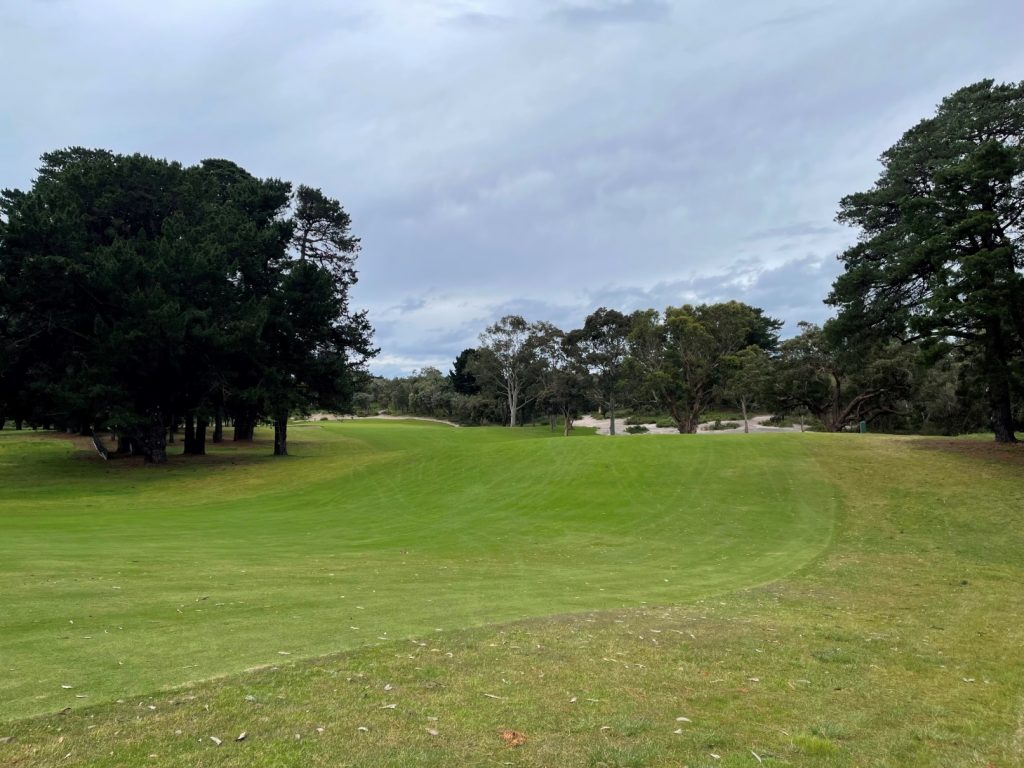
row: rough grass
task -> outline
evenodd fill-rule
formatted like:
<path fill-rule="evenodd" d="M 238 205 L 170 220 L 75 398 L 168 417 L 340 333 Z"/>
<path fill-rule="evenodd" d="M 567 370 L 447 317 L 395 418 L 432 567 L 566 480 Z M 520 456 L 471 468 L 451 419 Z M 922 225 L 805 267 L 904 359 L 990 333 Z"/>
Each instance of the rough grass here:
<path fill-rule="evenodd" d="M 504 579 L 508 564 L 527 559 L 548 541 L 568 543 L 576 526 L 602 529 L 602 519 L 573 518 L 570 500 L 615 467 L 617 484 L 636 476 L 615 499 L 633 510 L 599 550 L 562 551 L 569 579 L 575 567 L 630 581 L 611 601 L 584 592 L 585 610 L 557 617 L 560 593 L 558 555 L 546 555 L 542 569 L 484 597 L 509 602 L 509 613 L 544 618 L 451 614 L 477 598 L 469 589 L 440 607 L 445 621 L 311 661 L 276 656 L 278 666 L 157 693 L 160 685 L 60 715 L 14 718 L 1 728 L 0 761 L 16 765 L 524 765 L 643 766 L 649 765 L 1008 766 L 1021 764 L 1024 741 L 1024 629 L 1024 537 L 1020 530 L 1024 454 L 955 443 L 847 435 L 739 435 L 716 440 L 687 436 L 625 441 L 591 439 L 541 440 L 528 436 L 390 426 L 351 440 L 366 445 L 363 467 L 331 481 L 368 493 L 360 474 L 400 479 L 424 435 L 437 457 L 464 439 L 475 441 L 461 460 L 486 467 L 486 451 L 497 451 L 506 475 L 526 472 L 534 456 L 542 467 L 522 491 L 551 474 L 564 486 L 563 463 L 588 476 L 563 499 L 531 496 L 516 515 L 548 529 L 532 542 L 503 528 L 519 547 L 497 546 L 489 578 Z M 771 567 L 732 573 L 803 529 L 777 510 L 809 502 L 819 508 L 787 576 Z M 287 462 L 329 466 L 350 432 L 333 426 L 314 456 Z M 174 467 L 161 474 L 128 473 L 143 496 L 168 489 L 185 469 Z M 668 550 L 678 553 L 673 563 L 701 588 L 658 587 Z M 15 550 L 31 546 L 32 493 L 26 490 L 17 516 L 3 510 L 4 528 L 19 519 L 25 535 Z M 25 667 L 43 669 L 68 647 L 40 641 Z M 418 479 L 446 497 L 459 483 L 434 477 L 441 468 L 427 461 Z M 697 482 L 701 489 L 658 510 L 659 484 L 678 489 Z M 375 534 L 361 534 L 348 550 L 340 536 L 322 542 L 347 554 L 371 550 Z M 17 599 L 41 612 L 55 596 L 27 585 Z M 388 517 L 388 537 L 399 537 L 398 522 L 429 503 L 424 496 Z M 67 526 L 46 524 L 55 509 L 36 509 L 36 539 Z M 252 527 L 266 526 L 275 512 L 252 497 Z M 195 622 L 185 627 L 208 641 L 228 624 Z M 279 637 L 289 627 L 267 612 L 258 617 L 268 635 Z M 32 627 L 29 621 L 14 630 L 3 624 L 4 667 L 7 647 Z M 4 535 L 4 594 L 16 585 Z M 374 528 L 350 506 L 345 508 L 351 529 Z M 715 541 L 745 527 L 740 518 L 757 521 L 726 547 Z M 418 578 L 422 596 L 439 575 L 423 568 Z M 76 689 L 59 691 L 47 708 L 68 704 Z M 500 733 L 517 730 L 526 742 L 509 748 Z M 238 465 L 213 485 L 244 476 L 252 467 Z M 490 505 L 467 504 L 478 512 L 505 504 L 496 488 Z M 294 559 L 318 542 L 296 537 Z M 173 652 L 156 631 L 137 636 Z M 470 530 L 457 558 L 473 560 Z M 456 524 L 444 539 L 452 562 Z M 321 620 L 346 622 L 325 605 Z M 260 480 L 278 468 L 258 461 Z M 62 457 L 35 482 L 70 463 Z M 377 452 L 398 454 L 388 470 Z M 716 536 L 702 538 L 702 529 L 724 524 Z M 189 486 L 205 479 L 207 470 L 196 470 Z M 21 698 L 22 712 L 35 709 L 34 700 Z M 218 646 L 225 669 L 234 656 Z M 487 532 L 500 514 L 478 524 Z M 228 555 L 212 546 L 204 558 Z M 718 553 L 699 566 L 708 546 Z M 542 594 L 520 595 L 529 583 Z M 828 520 L 838 521 L 830 544 Z M 84 657 L 102 664 L 103 652 Z M 329 591 L 315 582 L 305 591 Z M 481 571 L 477 589 L 488 589 Z"/>

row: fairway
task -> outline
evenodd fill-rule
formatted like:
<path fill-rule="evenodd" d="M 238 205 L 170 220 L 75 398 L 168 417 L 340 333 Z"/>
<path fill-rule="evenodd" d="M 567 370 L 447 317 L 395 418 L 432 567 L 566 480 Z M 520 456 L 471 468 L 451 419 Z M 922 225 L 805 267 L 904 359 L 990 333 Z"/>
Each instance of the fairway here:
<path fill-rule="evenodd" d="M 219 446 L 204 460 L 148 470 L 124 461 L 107 463 L 65 440 L 3 433 L 0 439 L 0 574 L 1 720 L 86 705 L 310 656 L 479 625 L 538 616 L 678 602 L 777 579 L 809 562 L 829 544 L 837 496 L 799 436 L 699 437 L 608 440 L 584 434 L 565 439 L 540 429 L 459 429 L 423 422 L 362 421 L 294 426 L 291 458 L 268 458 L 266 447 Z"/>

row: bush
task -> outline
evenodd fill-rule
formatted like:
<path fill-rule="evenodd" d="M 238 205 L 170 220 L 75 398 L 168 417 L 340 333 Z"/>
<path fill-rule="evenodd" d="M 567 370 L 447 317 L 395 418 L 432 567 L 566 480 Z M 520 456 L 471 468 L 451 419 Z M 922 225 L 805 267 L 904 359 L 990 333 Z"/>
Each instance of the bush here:
<path fill-rule="evenodd" d="M 710 425 L 709 429 L 713 431 L 730 430 L 738 428 L 740 424 L 736 422 L 728 421 L 724 422 L 718 419 L 717 419 Z"/>
<path fill-rule="evenodd" d="M 626 432 L 630 434 L 641 434 L 649 432 L 649 429 L 645 426 L 641 424 L 631 424 L 626 427 Z"/>

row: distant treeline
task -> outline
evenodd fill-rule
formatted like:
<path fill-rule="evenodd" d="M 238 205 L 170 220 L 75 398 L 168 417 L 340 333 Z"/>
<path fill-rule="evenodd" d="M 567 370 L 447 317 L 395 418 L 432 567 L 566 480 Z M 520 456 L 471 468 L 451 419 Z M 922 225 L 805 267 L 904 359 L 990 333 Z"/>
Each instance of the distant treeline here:
<path fill-rule="evenodd" d="M 618 423 L 612 427 L 622 432 L 622 414 L 644 414 L 651 420 L 668 420 L 681 432 L 694 432 L 707 413 L 729 411 L 738 419 L 768 412 L 833 432 L 857 427 L 864 420 L 873 430 L 949 434 L 979 431 L 990 426 L 984 385 L 975 368 L 953 350 L 936 360 L 920 345 L 890 341 L 867 347 L 851 346 L 835 336 L 838 326 L 834 321 L 822 327 L 803 323 L 797 336 L 779 341 L 780 323 L 757 309 L 735 301 L 716 304 L 641 311 L 627 315 L 603 307 L 590 315 L 581 328 L 564 332 L 547 323 L 529 323 L 519 316 L 507 316 L 484 331 L 481 346 L 462 351 L 446 374 L 431 367 L 399 379 L 373 378 L 352 400 L 359 414 L 384 412 L 450 419 L 466 425 L 551 422 L 567 430 L 581 413 L 600 413 Z"/>

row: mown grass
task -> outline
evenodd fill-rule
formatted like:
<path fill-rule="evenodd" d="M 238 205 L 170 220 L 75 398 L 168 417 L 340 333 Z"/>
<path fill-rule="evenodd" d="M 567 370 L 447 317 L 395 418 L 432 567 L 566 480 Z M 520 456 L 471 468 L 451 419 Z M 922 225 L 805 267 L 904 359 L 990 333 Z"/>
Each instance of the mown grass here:
<path fill-rule="evenodd" d="M 265 445 L 245 451 L 227 445 L 205 461 L 179 460 L 166 469 L 101 463 L 59 440 L 0 440 L 5 502 L 0 524 L 0 590 L 6 605 L 0 624 L 5 674 L 0 680 L 0 717 L 20 716 L 78 706 L 273 663 L 429 632 L 565 612 L 671 602 L 777 578 L 814 556 L 828 542 L 833 516 L 832 490 L 816 472 L 807 451 L 795 441 L 768 455 L 752 443 L 702 447 L 683 441 L 622 446 L 600 438 L 551 438 L 549 430 L 457 429 L 424 423 L 363 422 L 293 427 L 292 457 L 274 461 Z"/>
<path fill-rule="evenodd" d="M 1022 452 L 956 442 L 845 435 L 740 435 L 712 440 L 698 436 L 613 440 L 541 440 L 521 435 L 390 426 L 373 435 L 349 438 L 345 426 L 308 445 L 310 463 L 329 465 L 337 449 L 328 440 L 363 440 L 382 464 L 370 461 L 344 479 L 350 486 L 360 474 L 400 475 L 426 435 L 435 455 L 445 439 L 474 441 L 462 460 L 480 465 L 485 443 L 500 454 L 501 475 L 536 462 L 545 468 L 524 489 L 552 474 L 564 484 L 563 463 L 588 474 L 587 487 L 618 466 L 617 480 L 639 478 L 615 498 L 633 511 L 600 550 L 565 549 L 560 558 L 579 558 L 578 568 L 598 572 L 620 545 L 629 553 L 606 578 L 637 582 L 610 599 L 585 593 L 569 615 L 553 615 L 563 595 L 556 587 L 531 596 L 518 592 L 562 575 L 554 552 L 544 556 L 543 568 L 485 596 L 506 601 L 519 622 L 468 613 L 305 663 L 278 656 L 272 667 L 156 693 L 157 686 L 64 714 L 14 718 L 1 729 L 0 760 L 16 765 L 642 765 L 1012 766 L 1021 764 L 1024 741 L 1024 590 Z M 565 509 L 561 514 L 517 514 L 553 533 L 530 543 L 504 530 L 522 548 L 498 546 L 494 559 L 517 562 L 551 539 L 567 544 L 576 525 L 568 502 L 584 488 L 570 485 L 562 508 L 550 492 L 522 509 Z M 777 511 L 784 505 L 818 507 L 788 574 L 765 565 L 778 540 L 805 529 Z M 691 589 L 657 585 L 669 549 Z M 654 515 L 662 484 L 700 487 Z M 141 479 L 155 495 L 185 470 L 174 468 Z M 500 731 L 512 728 L 526 736 L 523 746 L 506 747 Z M 477 554 L 471 533 L 459 546 L 463 561 Z M 264 631 L 277 636 L 285 626 L 263 613 Z M 419 482 L 431 484 L 440 467 L 426 463 Z M 757 521 L 741 537 L 729 539 L 741 519 Z M 423 569 L 418 584 L 424 594 L 437 576 Z M 354 530 L 373 526 L 347 508 Z M 352 549 L 369 550 L 375 536 L 364 534 Z M 420 498 L 395 517 L 403 518 L 428 502 Z M 388 471 L 377 452 L 399 454 Z M 725 523 L 716 535 L 701 539 L 701 529 Z M 210 633 L 206 623 L 187 624 L 192 634 Z M 3 627 L 3 647 L 20 632 Z M 347 621 L 323 607 L 322 620 Z M 581 528 L 609 524 L 579 517 Z M 40 644 L 34 664 L 49 664 Z M 489 578 L 505 578 L 495 563 Z M 706 547 L 717 553 L 700 565 Z M 441 611 L 460 610 L 452 600 Z"/>

